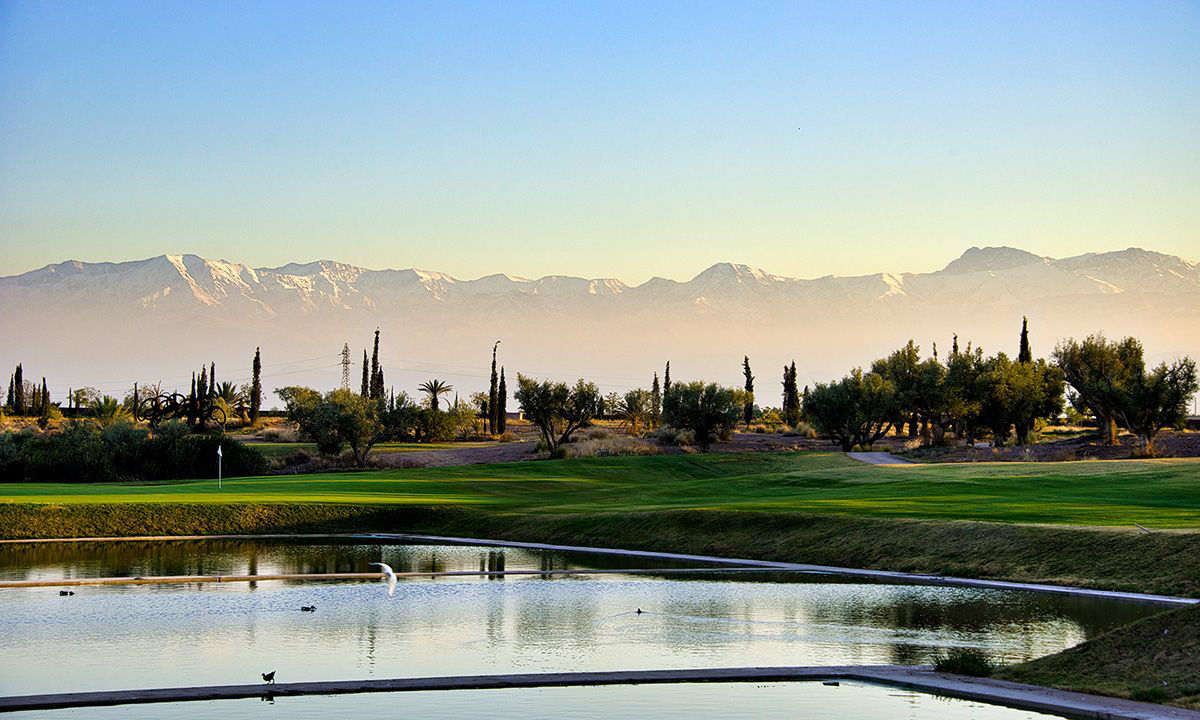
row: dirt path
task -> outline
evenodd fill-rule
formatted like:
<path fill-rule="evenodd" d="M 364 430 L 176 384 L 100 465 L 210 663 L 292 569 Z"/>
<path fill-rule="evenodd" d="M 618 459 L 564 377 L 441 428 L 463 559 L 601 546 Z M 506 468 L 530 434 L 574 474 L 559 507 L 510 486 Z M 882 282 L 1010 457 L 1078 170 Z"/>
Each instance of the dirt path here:
<path fill-rule="evenodd" d="M 876 465 L 911 465 L 916 464 L 911 461 L 894 455 L 888 452 L 849 452 L 847 454 L 850 458 L 864 463 Z"/>

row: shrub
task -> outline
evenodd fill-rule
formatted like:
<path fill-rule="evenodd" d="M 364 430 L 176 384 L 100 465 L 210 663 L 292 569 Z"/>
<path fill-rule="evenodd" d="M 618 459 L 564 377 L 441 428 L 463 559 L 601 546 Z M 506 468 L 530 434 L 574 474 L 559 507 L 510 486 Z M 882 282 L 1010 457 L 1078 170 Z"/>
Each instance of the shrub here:
<path fill-rule="evenodd" d="M 300 435 L 297 428 L 284 425 L 272 425 L 261 429 L 256 436 L 263 441 L 272 442 L 293 443 L 300 442 Z"/>
<path fill-rule="evenodd" d="M 996 666 L 984 652 L 971 648 L 965 649 L 956 647 L 945 654 L 937 656 L 934 660 L 934 666 L 937 671 L 941 672 L 978 677 L 987 677 L 994 673 Z"/>
<path fill-rule="evenodd" d="M 695 435 L 693 431 L 689 430 L 683 430 L 669 426 L 661 426 L 653 435 L 654 439 L 661 445 L 668 446 L 689 446 L 695 444 Z"/>
<path fill-rule="evenodd" d="M 631 456 L 638 455 L 655 455 L 663 453 L 660 449 L 653 445 L 628 436 L 610 435 L 609 437 L 592 439 L 577 439 L 570 443 L 560 446 L 564 458 L 593 457 Z"/>
<path fill-rule="evenodd" d="M 498 442 L 505 443 L 514 442 L 516 439 L 514 434 L 510 431 L 505 431 L 507 432 L 502 433 L 496 438 Z"/>
<path fill-rule="evenodd" d="M 268 464 L 261 454 L 242 443 L 220 434 L 202 435 L 180 434 L 175 424 L 164 423 L 162 430 L 152 432 L 125 421 L 116 422 L 104 428 L 93 422 L 70 422 L 62 432 L 36 434 L 30 431 L 0 435 L 0 482 L 76 482 L 143 481 L 217 477 L 217 445 L 222 447 L 224 473 L 229 476 L 261 474 Z"/>

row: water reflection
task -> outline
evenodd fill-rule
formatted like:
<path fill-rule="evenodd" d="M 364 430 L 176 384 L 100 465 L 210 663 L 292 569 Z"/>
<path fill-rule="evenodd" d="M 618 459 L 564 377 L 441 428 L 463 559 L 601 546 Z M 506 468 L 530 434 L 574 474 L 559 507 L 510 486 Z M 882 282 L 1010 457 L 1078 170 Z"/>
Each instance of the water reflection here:
<path fill-rule="evenodd" d="M 398 572 L 474 571 L 502 573 L 507 569 L 546 570 L 584 568 L 605 569 L 675 567 L 680 565 L 668 561 L 600 555 L 532 551 L 510 548 L 501 549 L 473 546 L 438 546 L 389 542 L 273 541 L 202 540 L 196 541 L 96 542 L 0 545 L 0 578 L 10 580 L 177 575 L 235 575 L 373 572 L 370 563 L 388 563 Z"/>
<path fill-rule="evenodd" d="M 376 582 L 291 582 L 81 587 L 73 597 L 58 597 L 56 588 L 0 589 L 0 690 L 1 694 L 253 682 L 260 672 L 278 668 L 280 682 L 474 673 L 759 665 L 921 663 L 950 646 L 981 648 L 999 661 L 1015 661 L 1055 652 L 1113 627 L 1161 610 L 1154 606 L 1019 592 L 863 583 L 834 577 L 775 573 L 640 576 L 628 575 L 561 576 L 537 572 L 563 568 L 643 565 L 643 560 L 465 546 L 329 543 L 203 542 L 11 546 L 0 548 L 0 573 L 12 578 L 214 573 L 374 572 L 371 562 L 386 562 L 398 571 L 483 570 L 497 576 L 402 579 L 390 598 Z M 321 610 L 305 614 L 297 608 L 312 605 Z"/>

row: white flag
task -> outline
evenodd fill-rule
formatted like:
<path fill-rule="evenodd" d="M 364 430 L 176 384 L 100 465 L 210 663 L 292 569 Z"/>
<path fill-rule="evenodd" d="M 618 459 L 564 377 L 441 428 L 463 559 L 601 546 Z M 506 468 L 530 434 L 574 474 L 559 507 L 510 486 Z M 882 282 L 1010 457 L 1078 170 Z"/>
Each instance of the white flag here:
<path fill-rule="evenodd" d="M 223 457 L 222 445 L 221 447 L 219 444 L 217 452 L 218 457 Z"/>

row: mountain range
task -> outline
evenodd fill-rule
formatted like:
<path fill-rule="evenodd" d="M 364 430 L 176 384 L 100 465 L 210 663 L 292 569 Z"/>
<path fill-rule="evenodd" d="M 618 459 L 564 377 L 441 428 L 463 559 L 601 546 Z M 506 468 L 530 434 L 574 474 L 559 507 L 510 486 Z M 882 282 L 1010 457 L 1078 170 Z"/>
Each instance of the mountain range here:
<path fill-rule="evenodd" d="M 1200 266 L 1181 258 L 1135 248 L 1055 259 L 1008 247 L 971 248 L 939 271 L 796 279 L 733 263 L 720 263 L 683 282 L 656 277 L 634 287 L 615 279 L 553 276 L 531 279 L 498 273 L 467 281 L 424 269 L 372 270 L 327 260 L 264 269 L 186 254 L 115 263 L 62 262 L 0 280 L 0 363 L 23 363 L 28 376 L 46 376 L 54 394 L 86 384 L 117 395 L 135 380 L 181 387 L 200 363 L 216 361 L 220 379 L 245 380 L 255 347 L 262 346 L 266 388 L 299 383 L 329 388 L 341 382 L 342 343 L 351 346 L 352 384 L 356 388 L 362 353 L 379 327 L 387 383 L 413 394 L 419 381 L 440 376 L 465 394 L 485 386 L 492 343 L 501 339 L 500 360 L 510 371 L 559 378 L 590 377 L 610 391 L 649 383 L 651 374 L 671 359 L 673 379 L 706 378 L 739 385 L 741 356 L 750 355 L 765 403 L 775 402 L 781 365 L 795 359 L 802 381 L 828 380 L 913 338 L 928 352 L 949 347 L 953 334 L 994 351 L 1014 353 L 1022 316 L 1028 316 L 1036 353 L 1047 354 L 1059 338 L 1098 332 L 1142 337 L 1150 360 L 1200 352 Z"/>

